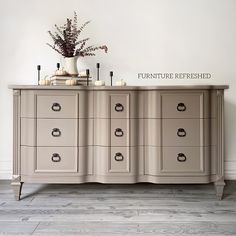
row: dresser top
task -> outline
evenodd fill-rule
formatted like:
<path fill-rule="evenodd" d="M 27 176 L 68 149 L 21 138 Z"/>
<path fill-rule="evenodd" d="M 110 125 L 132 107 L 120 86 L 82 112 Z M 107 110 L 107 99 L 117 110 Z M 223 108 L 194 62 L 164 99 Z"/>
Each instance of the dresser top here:
<path fill-rule="evenodd" d="M 31 85 L 9 85 L 8 87 L 9 89 L 20 90 L 192 90 L 213 89 L 227 89 L 230 87 L 227 85 L 169 85 L 149 86 L 91 86 L 63 86 L 55 85 L 51 86 Z"/>

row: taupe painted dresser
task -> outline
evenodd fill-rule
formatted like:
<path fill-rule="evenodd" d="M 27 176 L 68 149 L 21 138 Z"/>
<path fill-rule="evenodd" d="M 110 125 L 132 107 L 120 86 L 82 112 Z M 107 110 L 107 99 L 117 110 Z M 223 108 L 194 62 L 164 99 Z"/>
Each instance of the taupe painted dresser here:
<path fill-rule="evenodd" d="M 130 183 L 143 182 L 177 184 L 207 183 L 214 182 L 218 199 L 222 199 L 224 184 L 224 148 L 223 105 L 224 90 L 229 86 L 149 86 L 104 87 L 82 86 L 17 86 L 9 86 L 13 89 L 14 105 L 14 136 L 13 179 L 12 184 L 15 190 L 16 199 L 20 199 L 22 183 L 80 183 L 89 182 L 112 183 Z"/>

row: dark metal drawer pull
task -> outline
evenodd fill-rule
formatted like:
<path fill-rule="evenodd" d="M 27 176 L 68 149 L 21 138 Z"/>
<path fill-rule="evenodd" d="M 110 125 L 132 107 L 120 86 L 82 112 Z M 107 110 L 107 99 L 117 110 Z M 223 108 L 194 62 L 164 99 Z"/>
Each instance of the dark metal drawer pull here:
<path fill-rule="evenodd" d="M 60 162 L 61 160 L 61 158 L 59 154 L 57 153 L 53 153 L 52 156 L 51 160 L 54 162 Z"/>
<path fill-rule="evenodd" d="M 185 162 L 187 158 L 186 158 L 185 154 L 181 153 L 179 153 L 177 157 L 177 160 L 180 162 Z"/>
<path fill-rule="evenodd" d="M 123 161 L 124 159 L 123 155 L 121 155 L 123 154 L 119 152 L 117 153 L 116 153 L 114 158 L 115 158 L 116 161 Z"/>
<path fill-rule="evenodd" d="M 184 103 L 178 103 L 177 108 L 178 111 L 183 112 L 186 110 L 186 107 Z"/>
<path fill-rule="evenodd" d="M 117 128 L 114 133 L 116 135 L 114 136 L 121 137 L 125 134 L 124 133 L 123 130 L 121 128 Z"/>
<path fill-rule="evenodd" d="M 186 136 L 186 132 L 183 128 L 179 128 L 177 132 L 177 135 L 180 137 L 185 137 Z"/>
<path fill-rule="evenodd" d="M 61 132 L 60 129 L 56 128 L 53 128 L 52 132 L 51 133 L 53 137 L 60 137 L 61 136 Z"/>
<path fill-rule="evenodd" d="M 61 105 L 58 103 L 53 103 L 52 107 L 50 108 L 54 111 L 57 112 L 61 110 Z"/>
<path fill-rule="evenodd" d="M 115 106 L 115 111 L 120 112 L 122 112 L 124 110 L 124 106 L 120 103 L 117 103 Z"/>

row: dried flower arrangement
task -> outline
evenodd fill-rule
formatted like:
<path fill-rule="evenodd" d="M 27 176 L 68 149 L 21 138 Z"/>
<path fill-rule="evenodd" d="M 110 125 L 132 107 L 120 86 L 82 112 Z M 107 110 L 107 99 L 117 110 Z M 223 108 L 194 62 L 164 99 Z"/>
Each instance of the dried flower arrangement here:
<path fill-rule="evenodd" d="M 98 50 L 104 50 L 106 54 L 108 50 L 108 49 L 106 45 L 98 46 L 91 46 L 85 47 L 87 42 L 90 38 L 86 38 L 78 41 L 78 38 L 80 34 L 83 30 L 90 22 L 90 21 L 85 22 L 80 28 L 78 28 L 77 23 L 77 15 L 75 11 L 74 14 L 74 20 L 67 18 L 66 24 L 63 24 L 65 25 L 58 27 L 55 23 L 55 27 L 57 31 L 53 34 L 51 31 L 47 31 L 53 40 L 54 44 L 55 45 L 52 45 L 48 43 L 46 44 L 49 46 L 60 54 L 65 57 L 73 57 L 77 56 L 81 57 L 90 56 L 95 56 L 95 51 Z"/>

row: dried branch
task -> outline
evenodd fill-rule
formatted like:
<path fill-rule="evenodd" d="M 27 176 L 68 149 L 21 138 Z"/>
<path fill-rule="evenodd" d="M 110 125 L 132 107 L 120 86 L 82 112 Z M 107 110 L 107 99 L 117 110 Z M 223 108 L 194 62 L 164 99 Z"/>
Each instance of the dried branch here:
<path fill-rule="evenodd" d="M 58 27 L 56 24 L 54 25 L 58 32 L 62 35 L 63 35 L 63 31 L 62 27 Z"/>
<path fill-rule="evenodd" d="M 63 55 L 62 53 L 64 52 L 58 51 L 60 50 L 54 47 L 56 46 L 53 46 L 48 43 L 47 44 L 47 45 L 56 51 L 60 54 Z"/>
<path fill-rule="evenodd" d="M 79 45 L 79 44 L 89 40 L 91 38 L 88 38 L 81 40 L 75 43 L 75 45 Z"/>
<path fill-rule="evenodd" d="M 47 45 L 60 54 L 65 57 L 82 56 L 82 57 L 87 56 L 95 56 L 95 55 L 94 51 L 99 50 L 99 49 L 104 50 L 106 54 L 108 49 L 106 45 L 93 47 L 95 46 L 90 46 L 86 48 L 84 48 L 89 38 L 86 38 L 78 41 L 78 37 L 83 30 L 90 22 L 90 21 L 85 22 L 82 26 L 78 29 L 77 23 L 78 21 L 76 12 L 74 12 L 74 16 L 73 20 L 68 18 L 67 18 L 66 22 L 63 26 L 59 26 L 55 24 L 56 31 L 54 34 L 50 31 L 48 31 L 49 34 L 53 41 L 54 45 L 52 46 L 51 44 L 47 43 Z M 80 45 L 78 49 L 75 48 L 79 45 Z"/>
<path fill-rule="evenodd" d="M 83 30 L 91 21 L 88 21 L 84 23 L 79 29 L 78 31 L 77 29 L 78 36 Z"/>

